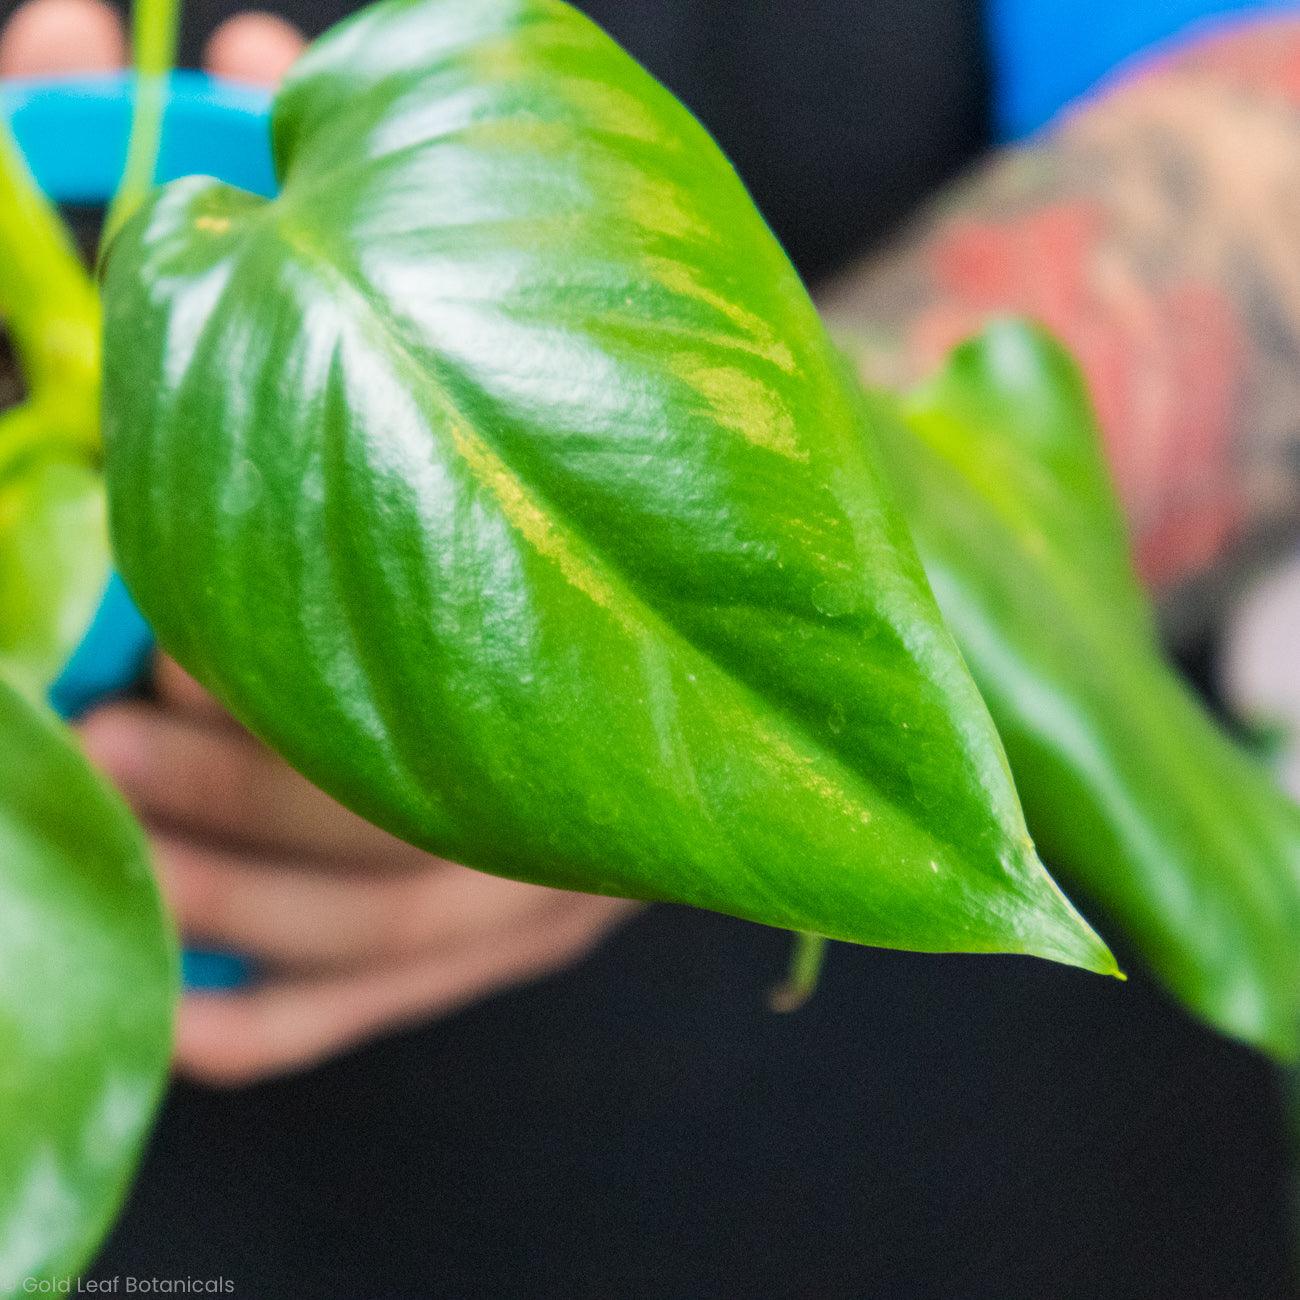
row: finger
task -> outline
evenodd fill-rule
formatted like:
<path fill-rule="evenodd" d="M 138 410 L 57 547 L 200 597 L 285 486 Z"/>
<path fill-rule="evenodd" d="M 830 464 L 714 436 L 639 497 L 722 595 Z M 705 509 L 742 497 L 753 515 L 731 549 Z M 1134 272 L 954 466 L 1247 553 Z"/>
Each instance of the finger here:
<path fill-rule="evenodd" d="M 122 68 L 126 61 L 127 48 L 122 23 L 114 9 L 104 0 L 28 0 L 14 11 L 0 36 L 0 77 L 31 77 L 78 73 L 111 72 Z"/>
<path fill-rule="evenodd" d="M 157 699 L 165 705 L 195 720 L 215 726 L 238 728 L 238 724 L 215 698 L 173 659 L 164 655 L 157 655 L 154 669 L 154 688 Z"/>
<path fill-rule="evenodd" d="M 182 1004 L 177 1027 L 176 1065 L 182 1073 L 212 1084 L 232 1086 L 307 1067 L 378 1034 L 414 1021 L 448 1014 L 488 995 L 561 969 L 585 955 L 633 906 L 625 901 L 574 895 L 574 905 L 554 917 L 547 926 L 532 925 L 524 932 L 452 953 L 424 959 L 399 968 L 353 976 L 278 983 L 247 994 L 189 995 Z"/>
<path fill-rule="evenodd" d="M 149 702 L 114 702 L 97 709 L 78 727 L 90 759 L 113 780 L 140 815 L 195 839 L 207 839 L 295 856 L 311 856 L 392 863 L 421 860 L 423 855 L 352 814 L 309 783 L 258 742 L 240 731 L 208 727 Z"/>
<path fill-rule="evenodd" d="M 214 31 L 205 48 L 203 62 L 205 68 L 214 76 L 257 85 L 276 86 L 305 47 L 305 39 L 297 28 L 278 16 L 264 12 L 252 11 L 237 15 L 225 21 Z"/>
<path fill-rule="evenodd" d="M 154 837 L 155 859 L 172 912 L 185 937 L 279 965 L 309 966 L 390 964 L 428 951 L 448 952 L 477 940 L 511 930 L 572 896 L 548 888 L 494 877 L 430 857 L 420 872 L 369 876 L 257 859 L 162 835 Z"/>

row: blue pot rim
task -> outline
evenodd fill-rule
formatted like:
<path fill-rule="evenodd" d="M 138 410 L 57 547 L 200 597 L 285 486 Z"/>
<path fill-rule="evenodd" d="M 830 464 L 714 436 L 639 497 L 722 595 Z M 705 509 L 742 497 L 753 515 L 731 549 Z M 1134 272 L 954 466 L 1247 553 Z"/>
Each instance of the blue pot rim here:
<path fill-rule="evenodd" d="M 135 80 L 131 73 L 88 76 L 8 80 L 0 84 L 0 102 L 43 190 L 60 203 L 102 204 L 110 198 L 124 162 Z M 195 71 L 178 71 L 170 76 L 158 170 L 160 182 L 195 173 L 214 175 L 225 181 L 269 196 L 276 189 L 269 144 L 270 91 L 208 77 Z"/>

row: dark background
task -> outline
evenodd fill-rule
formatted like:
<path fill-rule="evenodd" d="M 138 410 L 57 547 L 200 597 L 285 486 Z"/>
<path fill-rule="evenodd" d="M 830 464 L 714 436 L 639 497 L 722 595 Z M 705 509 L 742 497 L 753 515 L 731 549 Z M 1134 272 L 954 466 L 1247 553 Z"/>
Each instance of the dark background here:
<path fill-rule="evenodd" d="M 831 1297 L 913 1300 L 1278 1300 L 1287 1295 L 1284 1150 L 1271 1071 L 1261 1059 L 1194 1026 L 1135 976 L 1126 985 L 1028 959 L 927 957 L 834 946 L 823 987 L 803 1013 L 780 1017 L 766 1011 L 763 992 L 780 975 L 789 941 L 781 934 L 712 915 L 662 907 L 645 915 L 576 972 L 379 1044 L 304 1076 L 224 1095 L 180 1085 L 172 1094 L 129 1211 L 101 1261 L 99 1272 L 233 1278 L 242 1297 L 541 1297 L 568 1300 Z"/>
<path fill-rule="evenodd" d="M 674 91 L 704 121 L 745 179 L 755 199 L 805 277 L 814 280 L 868 245 L 938 183 L 985 145 L 989 131 L 987 71 L 980 6 L 970 0 L 579 0 L 579 5 Z M 181 61 L 197 65 L 205 40 L 219 21 L 246 6 L 226 0 L 184 0 Z M 263 6 L 292 19 L 309 35 L 317 34 L 359 6 L 338 0 L 264 0 Z"/>
<path fill-rule="evenodd" d="M 305 1075 L 230 1094 L 175 1087 L 127 1213 L 99 1263 L 99 1275 L 228 1276 L 250 1297 L 837 1297 L 1253 1300 L 1288 1295 L 1285 1148 L 1274 1071 L 1256 1056 L 1201 1030 L 1154 992 L 1131 960 L 1127 986 L 1027 959 L 932 958 L 835 946 L 821 993 L 797 1016 L 769 1015 L 763 996 L 785 965 L 785 936 L 716 916 L 663 907 L 646 914 L 577 971 L 378 1044 Z M 654 0 L 592 0 L 585 7 L 695 108 L 732 157 L 793 257 L 810 281 L 877 239 L 988 140 L 988 82 L 978 6 L 953 0 Z M 184 55 L 192 64 L 213 24 L 239 6 L 188 0 Z M 329 0 L 278 6 L 314 34 L 348 7 Z"/>

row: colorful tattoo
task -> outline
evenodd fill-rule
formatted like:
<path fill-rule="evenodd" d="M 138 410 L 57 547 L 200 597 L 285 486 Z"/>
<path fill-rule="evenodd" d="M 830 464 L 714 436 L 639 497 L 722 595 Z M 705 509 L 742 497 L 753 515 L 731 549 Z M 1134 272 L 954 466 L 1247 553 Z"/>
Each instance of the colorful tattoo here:
<path fill-rule="evenodd" d="M 945 350 L 993 314 L 1015 312 L 1035 316 L 1070 344 L 1088 375 L 1145 578 L 1164 588 L 1205 570 L 1248 534 L 1294 525 L 1300 510 L 1300 21 L 1268 21 L 1199 43 L 1148 64 L 1074 110 L 1056 130 L 1000 157 L 949 192 L 896 249 L 851 273 L 821 296 L 831 323 L 860 339 L 867 377 L 895 384 L 909 382 L 933 367 Z"/>

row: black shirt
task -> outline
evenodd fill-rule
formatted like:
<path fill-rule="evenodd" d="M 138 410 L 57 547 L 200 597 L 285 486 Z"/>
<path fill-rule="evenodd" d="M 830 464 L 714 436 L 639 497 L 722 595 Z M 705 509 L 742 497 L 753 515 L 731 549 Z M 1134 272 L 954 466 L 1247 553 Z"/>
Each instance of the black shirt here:
<path fill-rule="evenodd" d="M 814 280 L 869 246 L 926 193 L 985 145 L 988 133 L 988 86 L 980 7 L 971 0 L 587 0 L 578 4 L 699 115 L 745 179 L 756 201 L 806 279 Z M 183 59 L 195 64 L 214 25 L 242 6 L 227 0 L 186 0 L 182 45 Z M 312 36 L 357 7 L 345 0 L 284 0 L 267 6 L 293 20 Z"/>

